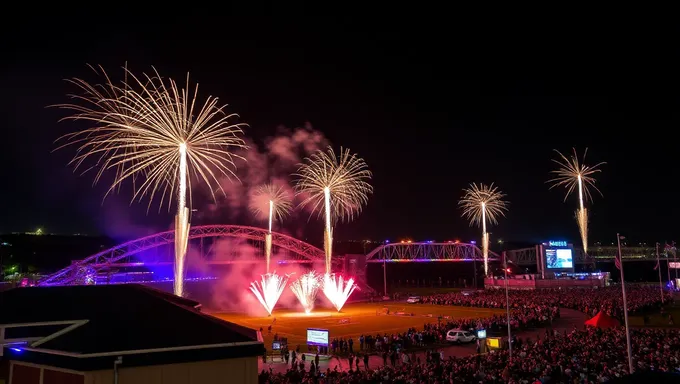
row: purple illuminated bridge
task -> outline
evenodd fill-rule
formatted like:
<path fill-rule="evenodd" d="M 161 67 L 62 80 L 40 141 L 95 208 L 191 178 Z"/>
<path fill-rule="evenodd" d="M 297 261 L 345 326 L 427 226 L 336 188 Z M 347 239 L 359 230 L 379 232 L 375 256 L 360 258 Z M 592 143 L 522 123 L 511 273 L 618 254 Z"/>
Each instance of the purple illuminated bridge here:
<path fill-rule="evenodd" d="M 113 269 L 172 265 L 174 261 L 174 231 L 166 231 L 131 241 L 103 251 L 73 263 L 69 266 L 41 280 L 38 286 L 91 284 L 87 280 L 99 274 L 104 274 Z M 262 228 L 233 225 L 208 225 L 192 227 L 189 234 L 190 248 L 199 253 L 203 263 L 212 265 L 246 263 L 264 263 L 264 238 L 267 231 Z M 482 252 L 475 244 L 455 242 L 440 243 L 428 242 L 383 244 L 366 255 L 367 263 L 402 262 L 452 262 L 483 261 Z M 305 242 L 284 234 L 273 232 L 272 237 L 273 250 L 278 263 L 295 263 L 308 264 L 325 262 L 324 251 Z M 236 242 L 230 247 L 216 251 L 217 239 L 232 238 Z M 246 245 L 257 252 L 242 253 L 240 245 Z M 498 254 L 489 251 L 489 260 L 500 260 Z M 334 263 L 342 264 L 342 258 L 335 258 Z M 220 257 L 213 257 L 216 253 L 220 253 Z"/>
<path fill-rule="evenodd" d="M 112 268 L 120 268 L 144 266 L 172 265 L 174 258 L 174 231 L 166 231 L 134 240 L 100 252 L 77 262 L 41 280 L 38 285 L 44 286 L 55 285 L 73 285 L 86 284 L 87 277 Z M 189 234 L 191 248 L 197 250 L 203 256 L 215 253 L 216 238 L 232 238 L 238 242 L 228 250 L 226 255 L 223 249 L 218 259 L 206 258 L 203 262 L 209 264 L 264 263 L 264 237 L 268 230 L 262 228 L 233 225 L 209 225 L 192 227 Z M 272 232 L 273 249 L 279 263 L 307 263 L 323 262 L 325 259 L 323 250 L 284 234 Z M 247 245 L 258 252 L 247 252 L 243 255 L 241 245 Z"/>

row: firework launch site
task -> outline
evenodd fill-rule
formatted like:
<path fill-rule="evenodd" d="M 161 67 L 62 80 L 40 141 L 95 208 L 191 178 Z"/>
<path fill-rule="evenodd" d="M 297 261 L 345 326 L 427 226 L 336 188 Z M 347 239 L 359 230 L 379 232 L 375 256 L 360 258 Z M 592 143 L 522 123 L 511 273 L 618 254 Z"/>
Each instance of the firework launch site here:
<path fill-rule="evenodd" d="M 353 339 L 358 345 L 361 335 L 391 334 L 402 333 L 410 329 L 420 328 L 426 323 L 446 322 L 452 319 L 473 318 L 485 318 L 504 313 L 498 309 L 453 307 L 446 307 L 431 305 L 410 305 L 402 302 L 374 303 L 348 303 L 340 313 L 329 308 L 319 308 L 314 312 L 308 315 L 296 310 L 279 310 L 272 316 L 261 317 L 249 316 L 242 313 L 212 313 L 215 317 L 254 329 L 262 330 L 265 345 L 271 346 L 276 339 L 285 338 L 290 346 L 294 348 L 301 345 L 306 352 L 307 338 L 307 329 L 313 328 L 328 329 L 330 339 Z"/>

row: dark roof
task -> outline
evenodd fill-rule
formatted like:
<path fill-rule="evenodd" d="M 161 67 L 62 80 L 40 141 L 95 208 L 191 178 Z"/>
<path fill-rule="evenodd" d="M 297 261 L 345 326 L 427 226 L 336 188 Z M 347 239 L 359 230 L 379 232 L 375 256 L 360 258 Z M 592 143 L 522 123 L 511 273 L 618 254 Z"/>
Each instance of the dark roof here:
<path fill-rule="evenodd" d="M 224 321 L 202 313 L 195 309 L 199 304 L 192 300 L 180 298 L 165 292 L 134 284 L 120 285 L 47 287 L 18 288 L 0 293 L 0 324 L 8 324 L 87 320 L 85 324 L 41 344 L 37 348 L 84 355 L 169 348 L 188 348 L 199 346 L 235 343 L 257 345 L 258 339 L 257 331 Z M 46 327 L 44 331 L 33 329 L 32 333 L 43 332 L 42 336 L 47 336 L 56 330 Z M 251 353 L 259 353 L 263 347 L 260 343 Z M 26 329 L 13 329 L 19 333 L 31 333 Z"/>

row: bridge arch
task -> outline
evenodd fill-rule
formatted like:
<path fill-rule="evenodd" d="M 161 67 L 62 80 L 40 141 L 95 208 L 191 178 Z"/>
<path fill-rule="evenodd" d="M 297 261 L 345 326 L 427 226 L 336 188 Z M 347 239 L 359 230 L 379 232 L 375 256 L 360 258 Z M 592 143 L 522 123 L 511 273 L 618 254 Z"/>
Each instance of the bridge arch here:
<path fill-rule="evenodd" d="M 175 230 L 170 230 L 130 241 L 92 255 L 69 266 L 41 280 L 38 284 L 42 286 L 72 284 L 82 278 L 83 271 L 88 270 L 98 271 L 99 269 L 116 266 L 118 262 L 134 255 L 153 248 L 174 243 Z M 188 240 L 212 237 L 228 237 L 258 241 L 263 241 L 267 230 L 262 228 L 234 225 L 207 225 L 191 227 Z M 325 261 L 324 251 L 305 242 L 284 234 L 272 231 L 272 242 L 273 246 L 286 250 L 294 255 L 294 259 L 304 262 Z"/>

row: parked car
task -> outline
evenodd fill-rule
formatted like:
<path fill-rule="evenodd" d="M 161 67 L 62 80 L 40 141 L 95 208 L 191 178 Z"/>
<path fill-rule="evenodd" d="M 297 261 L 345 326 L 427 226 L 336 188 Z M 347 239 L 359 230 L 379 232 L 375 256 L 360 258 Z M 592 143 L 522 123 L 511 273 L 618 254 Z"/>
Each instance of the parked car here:
<path fill-rule="evenodd" d="M 416 303 L 420 303 L 422 301 L 420 296 L 410 296 L 407 300 L 406 302 L 412 304 Z"/>
<path fill-rule="evenodd" d="M 468 343 L 472 342 L 476 340 L 476 336 L 470 332 L 459 329 L 452 329 L 447 332 L 446 338 L 447 342 L 458 343 L 458 344 L 463 343 Z"/>

